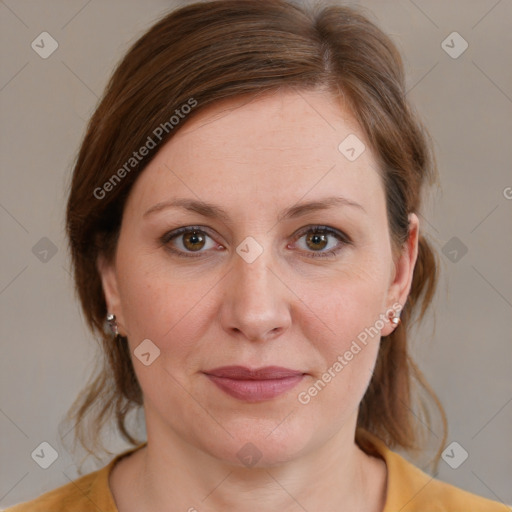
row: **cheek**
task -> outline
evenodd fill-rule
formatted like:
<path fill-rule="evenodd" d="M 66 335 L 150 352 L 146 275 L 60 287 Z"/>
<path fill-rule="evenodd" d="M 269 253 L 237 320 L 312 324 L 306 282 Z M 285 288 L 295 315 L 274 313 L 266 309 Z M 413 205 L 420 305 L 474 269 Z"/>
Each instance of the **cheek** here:
<path fill-rule="evenodd" d="M 356 338 L 360 332 L 375 325 L 385 308 L 388 286 L 388 277 L 385 264 L 381 262 L 368 260 L 354 265 L 347 265 L 343 270 L 329 274 L 320 279 L 308 280 L 302 280 L 297 294 L 301 299 L 303 310 L 295 320 L 300 323 L 303 318 L 310 319 L 304 324 L 323 332 L 325 336 L 320 336 L 316 339 L 325 339 L 327 344 L 335 350 L 343 349 L 351 340 Z M 376 326 L 382 328 L 380 321 Z"/>
<path fill-rule="evenodd" d="M 211 299 L 207 292 L 214 288 L 219 279 L 206 273 L 202 276 L 186 271 L 175 272 L 169 265 L 165 266 L 154 262 L 152 258 L 141 256 L 118 261 L 122 312 L 132 350 L 144 339 L 149 339 L 162 351 L 162 355 L 171 350 L 175 355 L 181 351 L 192 351 L 194 339 L 198 340 L 212 318 L 210 307 Z M 131 276 L 124 280 L 122 276 Z"/>
<path fill-rule="evenodd" d="M 300 326 L 300 331 L 315 348 L 320 357 L 318 367 L 322 369 L 314 377 L 321 380 L 314 390 L 309 388 L 305 392 L 312 397 L 322 395 L 322 403 L 330 402 L 339 409 L 343 403 L 347 408 L 356 407 L 363 395 L 371 377 L 378 352 L 380 339 L 380 332 L 384 325 L 384 318 L 387 277 L 377 265 L 372 267 L 375 271 L 369 272 L 364 269 L 343 272 L 323 283 L 305 284 L 298 294 L 301 298 L 301 309 L 297 311 L 295 320 Z"/>
<path fill-rule="evenodd" d="M 201 416 L 201 411 L 190 407 L 190 400 L 182 392 L 183 388 L 189 388 L 188 375 L 196 370 L 198 354 L 204 353 L 200 348 L 201 340 L 207 339 L 208 326 L 213 320 L 209 308 L 209 296 L 204 294 L 215 285 L 215 281 L 207 279 L 195 279 L 191 276 L 184 277 L 172 276 L 161 267 L 142 268 L 140 261 L 138 265 L 127 264 L 123 269 L 130 278 L 124 281 L 121 290 L 123 314 L 127 325 L 128 338 L 134 369 L 146 400 L 156 405 L 162 414 L 186 419 L 185 424 L 205 420 Z M 142 359 L 138 360 L 138 354 L 145 353 L 137 347 L 149 347 L 150 357 L 155 359 L 146 367 Z M 150 339 L 153 345 L 141 345 L 142 341 Z"/>

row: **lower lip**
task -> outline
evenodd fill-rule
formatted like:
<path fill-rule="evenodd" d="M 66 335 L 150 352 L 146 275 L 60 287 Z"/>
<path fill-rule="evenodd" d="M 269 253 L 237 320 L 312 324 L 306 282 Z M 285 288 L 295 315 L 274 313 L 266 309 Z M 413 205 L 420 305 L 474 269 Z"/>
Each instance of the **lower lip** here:
<path fill-rule="evenodd" d="M 274 398 L 293 388 L 303 379 L 304 375 L 298 375 L 285 378 L 264 380 L 240 380 L 210 375 L 207 375 L 208 378 L 226 393 L 235 398 L 250 402 L 255 402 L 267 400 Z"/>

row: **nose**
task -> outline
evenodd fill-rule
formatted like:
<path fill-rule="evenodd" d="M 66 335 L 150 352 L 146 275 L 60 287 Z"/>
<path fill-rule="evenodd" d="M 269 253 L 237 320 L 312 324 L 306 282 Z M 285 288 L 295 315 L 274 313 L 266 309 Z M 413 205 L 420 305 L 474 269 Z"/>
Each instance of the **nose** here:
<path fill-rule="evenodd" d="M 223 328 L 232 335 L 252 341 L 262 341 L 274 339 L 284 333 L 291 324 L 291 299 L 293 294 L 280 277 L 273 269 L 271 254 L 264 251 L 252 264 L 235 254 L 233 266 L 224 280 L 224 290 L 220 316 Z"/>

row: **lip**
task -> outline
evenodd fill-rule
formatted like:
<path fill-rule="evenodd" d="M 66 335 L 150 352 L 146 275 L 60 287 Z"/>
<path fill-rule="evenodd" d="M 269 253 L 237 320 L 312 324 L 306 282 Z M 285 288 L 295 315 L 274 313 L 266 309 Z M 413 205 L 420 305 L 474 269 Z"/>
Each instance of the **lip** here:
<path fill-rule="evenodd" d="M 224 366 L 211 370 L 205 371 L 206 375 L 211 375 L 219 377 L 242 380 L 265 380 L 286 378 L 304 374 L 304 372 L 299 371 L 277 366 L 270 366 L 254 369 L 250 369 L 243 366 Z"/>
<path fill-rule="evenodd" d="M 296 386 L 306 375 L 302 372 L 298 371 L 276 366 L 270 366 L 252 370 L 242 366 L 226 366 L 204 372 L 210 380 L 226 393 L 231 396 L 238 399 L 250 402 L 255 402 L 269 400 L 282 394 Z"/>

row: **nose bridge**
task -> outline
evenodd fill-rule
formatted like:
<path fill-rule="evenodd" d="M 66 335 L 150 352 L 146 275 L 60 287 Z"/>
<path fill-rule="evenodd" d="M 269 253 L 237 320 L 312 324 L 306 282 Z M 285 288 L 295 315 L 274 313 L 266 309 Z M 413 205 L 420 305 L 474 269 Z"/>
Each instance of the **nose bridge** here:
<path fill-rule="evenodd" d="M 238 277 L 236 285 L 240 292 L 240 298 L 245 299 L 250 299 L 256 303 L 264 305 L 265 302 L 274 301 L 278 292 L 276 289 L 276 278 L 272 269 L 272 262 L 269 256 L 270 250 L 265 253 L 260 255 L 255 261 L 248 263 L 241 258 L 236 264 L 236 270 Z"/>
<path fill-rule="evenodd" d="M 266 249 L 252 261 L 238 254 L 234 255 L 230 278 L 226 284 L 221 316 L 225 329 L 235 332 L 242 332 L 249 340 L 262 340 L 279 333 L 286 329 L 290 323 L 289 310 L 285 288 L 275 274 L 273 262 L 273 256 L 270 249 Z M 241 249 L 245 248 L 242 243 Z"/>

